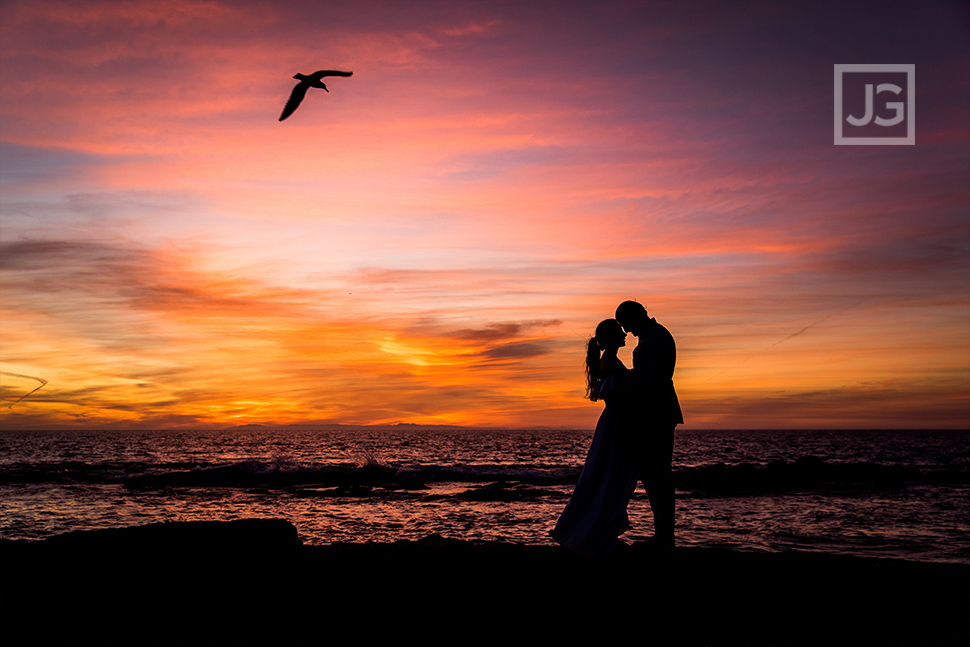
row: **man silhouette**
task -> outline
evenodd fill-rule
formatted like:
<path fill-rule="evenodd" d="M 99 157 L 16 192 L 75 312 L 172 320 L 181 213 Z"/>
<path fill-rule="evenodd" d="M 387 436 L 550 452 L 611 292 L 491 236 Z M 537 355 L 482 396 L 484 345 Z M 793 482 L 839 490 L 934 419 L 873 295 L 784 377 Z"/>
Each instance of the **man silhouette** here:
<path fill-rule="evenodd" d="M 634 301 L 625 301 L 616 308 L 615 317 L 625 331 L 638 337 L 638 344 L 633 353 L 633 374 L 636 392 L 633 404 L 631 427 L 639 476 L 647 493 L 654 518 L 655 534 L 648 540 L 651 546 L 663 549 L 674 548 L 674 489 L 671 466 L 675 426 L 684 422 L 682 413 L 672 380 L 676 359 L 675 341 L 667 329 L 650 317 L 642 304 Z"/>

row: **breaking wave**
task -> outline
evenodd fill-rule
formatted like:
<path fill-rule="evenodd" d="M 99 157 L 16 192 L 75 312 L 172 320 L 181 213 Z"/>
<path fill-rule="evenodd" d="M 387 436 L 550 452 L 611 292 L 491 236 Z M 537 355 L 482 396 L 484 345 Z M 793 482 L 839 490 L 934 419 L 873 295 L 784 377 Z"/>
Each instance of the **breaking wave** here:
<path fill-rule="evenodd" d="M 506 496 L 510 486 L 554 486 L 575 484 L 581 467 L 553 467 L 530 464 L 514 465 L 492 464 L 458 465 L 395 465 L 380 460 L 369 454 L 363 454 L 353 461 L 320 465 L 306 465 L 281 457 L 266 461 L 250 460 L 227 463 L 186 463 L 149 464 L 134 462 L 114 462 L 90 464 L 76 461 L 9 465 L 0 475 L 1 484 L 80 483 L 120 484 L 132 489 L 196 487 L 215 488 L 377 488 L 397 490 L 421 490 L 434 483 L 498 484 L 491 489 L 499 496 Z M 894 489 L 916 484 L 970 484 L 970 473 L 964 465 L 943 466 L 935 469 L 919 468 L 898 464 L 889 465 L 870 462 L 838 463 L 810 456 L 791 461 L 778 460 L 763 464 L 744 463 L 732 465 L 723 463 L 675 467 L 674 480 L 678 490 L 707 496 L 770 493 L 804 490 L 847 489 Z"/>

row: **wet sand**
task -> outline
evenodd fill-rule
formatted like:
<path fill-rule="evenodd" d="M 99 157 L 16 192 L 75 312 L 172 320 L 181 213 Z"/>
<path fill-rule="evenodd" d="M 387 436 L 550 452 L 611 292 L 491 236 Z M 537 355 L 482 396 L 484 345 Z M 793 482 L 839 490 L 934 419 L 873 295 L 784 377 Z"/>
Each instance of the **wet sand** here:
<path fill-rule="evenodd" d="M 433 645 L 970 645 L 970 566 L 804 553 L 769 554 L 686 548 L 658 554 L 639 544 L 607 559 L 582 558 L 557 547 L 465 542 L 432 537 L 413 542 L 301 546 L 295 527 L 284 521 L 246 520 L 234 522 L 197 522 L 73 533 L 38 542 L 0 542 L 0 623 L 5 645 L 94 641 L 100 644 L 330 644 Z"/>

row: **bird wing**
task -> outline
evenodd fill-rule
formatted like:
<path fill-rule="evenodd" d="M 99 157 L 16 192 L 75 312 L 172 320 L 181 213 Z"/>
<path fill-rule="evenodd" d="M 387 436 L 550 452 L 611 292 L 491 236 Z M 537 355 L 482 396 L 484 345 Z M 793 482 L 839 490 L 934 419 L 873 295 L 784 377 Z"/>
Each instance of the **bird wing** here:
<path fill-rule="evenodd" d="M 348 77 L 352 75 L 352 72 L 347 72 L 335 70 L 321 70 L 309 75 L 309 77 L 319 81 L 322 78 L 328 76 L 335 76 Z"/>
<path fill-rule="evenodd" d="M 303 82 L 299 82 L 294 88 L 288 100 L 283 109 L 281 116 L 279 117 L 279 121 L 283 120 L 293 113 L 303 100 L 309 86 Z"/>

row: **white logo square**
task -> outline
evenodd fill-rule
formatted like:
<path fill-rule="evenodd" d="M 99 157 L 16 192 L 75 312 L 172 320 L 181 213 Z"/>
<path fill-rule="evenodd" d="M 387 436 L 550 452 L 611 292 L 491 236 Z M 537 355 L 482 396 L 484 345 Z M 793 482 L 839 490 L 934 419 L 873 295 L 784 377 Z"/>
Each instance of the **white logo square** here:
<path fill-rule="evenodd" d="M 915 64 L 834 64 L 834 145 L 915 145 Z"/>

